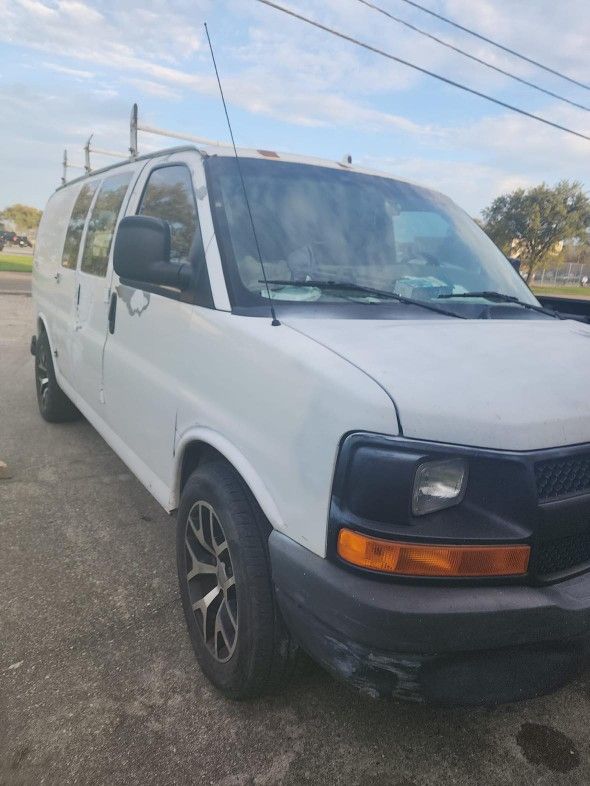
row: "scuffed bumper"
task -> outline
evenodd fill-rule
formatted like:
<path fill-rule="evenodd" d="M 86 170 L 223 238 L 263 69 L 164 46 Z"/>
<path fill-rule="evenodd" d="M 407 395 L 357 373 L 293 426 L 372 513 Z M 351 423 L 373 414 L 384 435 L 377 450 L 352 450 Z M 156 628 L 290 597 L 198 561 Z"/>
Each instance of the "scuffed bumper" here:
<path fill-rule="evenodd" d="M 349 572 L 312 553 L 276 531 L 269 540 L 274 583 L 280 608 L 290 629 L 310 655 L 332 673 L 372 695 L 451 704 L 493 704 L 523 699 L 556 690 L 590 662 L 590 573 L 547 587 L 509 586 L 449 587 L 394 583 Z"/>

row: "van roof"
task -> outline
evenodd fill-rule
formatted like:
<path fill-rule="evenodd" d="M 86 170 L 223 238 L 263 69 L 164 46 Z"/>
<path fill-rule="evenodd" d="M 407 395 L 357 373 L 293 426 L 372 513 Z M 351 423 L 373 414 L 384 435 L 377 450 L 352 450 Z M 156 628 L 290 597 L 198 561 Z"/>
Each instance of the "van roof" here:
<path fill-rule="evenodd" d="M 238 154 L 240 158 L 255 158 L 313 165 L 334 169 L 341 169 L 392 179 L 420 187 L 429 191 L 435 191 L 425 186 L 399 177 L 392 174 L 357 166 L 345 161 L 337 161 L 299 154 L 271 150 L 250 148 L 238 148 Z M 113 164 L 97 169 L 93 169 L 88 173 L 75 178 L 60 186 L 56 190 L 62 189 L 91 177 L 108 172 L 137 161 L 144 161 L 186 151 L 195 151 L 204 156 L 213 156 L 234 157 L 234 149 L 230 144 L 195 144 L 175 146 L 148 153 L 132 158 L 124 159 Z"/>

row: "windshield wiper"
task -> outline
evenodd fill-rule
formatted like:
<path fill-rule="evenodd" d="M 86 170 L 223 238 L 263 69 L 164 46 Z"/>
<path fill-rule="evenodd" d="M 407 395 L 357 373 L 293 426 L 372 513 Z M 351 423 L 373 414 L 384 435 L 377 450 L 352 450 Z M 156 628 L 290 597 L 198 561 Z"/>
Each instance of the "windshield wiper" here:
<path fill-rule="evenodd" d="M 459 293 L 451 294 L 441 294 L 436 297 L 439 299 L 465 298 L 473 298 L 478 297 L 486 299 L 493 302 L 506 303 L 517 305 L 530 310 L 545 314 L 554 318 L 560 319 L 564 319 L 563 316 L 552 310 L 523 301 L 514 296 L 494 291 L 474 291 L 472 292 Z"/>
<path fill-rule="evenodd" d="M 326 281 L 316 280 L 301 281 L 277 280 L 270 279 L 267 281 L 262 280 L 258 283 L 267 283 L 270 285 L 304 287 L 315 287 L 319 289 L 327 289 L 356 291 L 382 298 L 391 299 L 409 305 L 418 306 L 437 313 L 456 318 L 465 319 L 469 319 L 466 316 L 437 306 L 428 302 L 406 297 L 396 293 L 369 287 L 351 282 Z"/>

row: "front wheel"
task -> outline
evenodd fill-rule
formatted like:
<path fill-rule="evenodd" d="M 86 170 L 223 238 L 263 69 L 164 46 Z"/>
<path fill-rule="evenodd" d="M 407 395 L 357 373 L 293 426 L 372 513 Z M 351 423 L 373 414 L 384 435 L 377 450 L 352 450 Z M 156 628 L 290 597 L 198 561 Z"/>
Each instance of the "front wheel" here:
<path fill-rule="evenodd" d="M 287 682 L 295 664 L 297 650 L 281 618 L 274 599 L 267 548 L 269 527 L 255 501 L 234 469 L 222 461 L 215 461 L 198 468 L 187 481 L 182 496 L 177 519 L 177 561 L 181 598 L 192 645 L 203 672 L 216 688 L 232 699 L 251 698 L 275 691 Z"/>

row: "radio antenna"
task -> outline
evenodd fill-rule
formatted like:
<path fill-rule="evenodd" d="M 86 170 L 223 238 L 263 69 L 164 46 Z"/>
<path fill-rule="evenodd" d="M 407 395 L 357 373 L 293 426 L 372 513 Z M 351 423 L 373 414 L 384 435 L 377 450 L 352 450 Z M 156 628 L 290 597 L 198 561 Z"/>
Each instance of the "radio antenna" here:
<path fill-rule="evenodd" d="M 257 252 L 262 269 L 263 279 L 269 301 L 273 327 L 281 324 L 276 315 L 264 264 L 250 203 L 237 149 L 221 82 L 218 70 L 211 40 L 206 21 L 204 25 L 210 51 L 221 98 L 229 131 L 236 161 L 244 197 L 255 242 Z"/>

